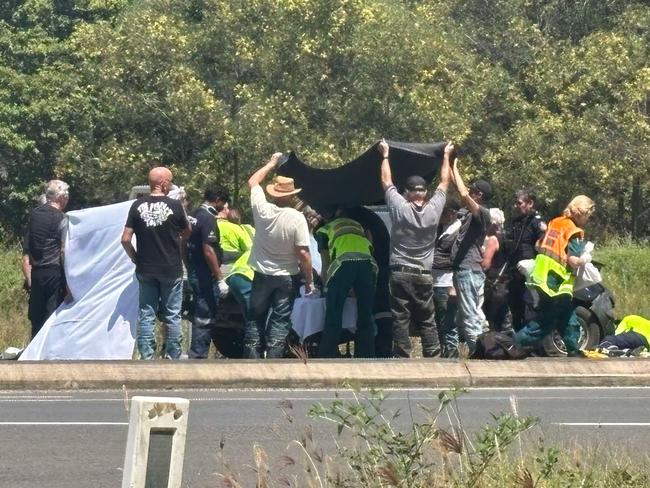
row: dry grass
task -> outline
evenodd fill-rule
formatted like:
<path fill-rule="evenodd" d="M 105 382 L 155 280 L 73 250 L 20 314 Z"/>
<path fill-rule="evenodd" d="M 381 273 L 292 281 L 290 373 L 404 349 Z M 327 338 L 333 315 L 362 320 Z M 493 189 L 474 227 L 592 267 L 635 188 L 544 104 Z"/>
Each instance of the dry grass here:
<path fill-rule="evenodd" d="M 426 414 L 427 421 L 398 429 L 393 423 L 398 413 L 386 409 L 383 401 L 388 397 L 379 391 L 354 390 L 353 398 L 346 400 L 339 396 L 330 404 L 316 404 L 310 409 L 309 414 L 313 421 L 324 421 L 331 426 L 335 444 L 323 450 L 321 442 L 329 443 L 328 435 L 312 436 L 311 432 L 320 427 L 312 423 L 304 424 L 297 420 L 290 401 L 283 401 L 280 406 L 287 420 L 297 427 L 296 437 L 287 440 L 287 450 L 266 451 L 260 443 L 252 446 L 253 464 L 239 458 L 234 466 L 225 463 L 222 456 L 216 485 L 234 488 L 239 486 L 313 488 L 532 488 L 647 488 L 650 484 L 650 459 L 644 453 L 633 453 L 622 448 L 614 452 L 603 448 L 597 443 L 565 441 L 558 445 L 548 445 L 544 440 L 545 428 L 530 417 L 524 418 L 508 413 L 495 414 L 492 421 L 477 429 L 466 431 L 462 428 L 462 416 L 454 400 L 463 390 L 449 390 L 439 397 L 440 409 L 434 404 L 418 405 Z M 442 429 L 437 419 L 452 426 Z"/>

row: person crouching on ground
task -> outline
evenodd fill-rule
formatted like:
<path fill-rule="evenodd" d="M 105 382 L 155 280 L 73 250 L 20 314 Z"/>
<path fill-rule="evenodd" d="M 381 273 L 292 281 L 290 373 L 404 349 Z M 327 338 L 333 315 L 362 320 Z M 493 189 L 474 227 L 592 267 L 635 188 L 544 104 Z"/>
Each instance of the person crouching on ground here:
<path fill-rule="evenodd" d="M 305 290 L 307 295 L 314 293 L 314 289 L 311 258 L 309 250 L 310 238 L 307 222 L 303 214 L 291 207 L 293 197 L 301 190 L 295 188 L 293 179 L 280 176 L 276 176 L 275 182 L 266 186 L 267 192 L 273 199 L 273 203 L 268 202 L 260 185 L 267 175 L 276 168 L 282 153 L 275 153 L 265 165 L 254 173 L 248 181 L 251 192 L 251 202 L 255 231 L 253 246 L 249 263 L 254 271 L 250 303 L 253 321 L 246 324 L 244 339 L 244 358 L 275 358 L 283 358 L 287 348 L 287 338 L 291 328 L 291 314 L 299 283 L 299 273 L 301 268 L 305 282 Z"/>
<path fill-rule="evenodd" d="M 318 229 L 315 234 L 322 260 L 322 278 L 327 287 L 325 324 L 319 348 L 319 357 L 335 358 L 339 356 L 338 347 L 341 335 L 343 310 L 348 293 L 352 288 L 356 297 L 358 317 L 355 338 L 354 357 L 374 357 L 375 347 L 375 326 L 373 318 L 373 305 L 377 276 L 377 266 L 372 256 L 372 246 L 365 234 L 363 227 L 353 219 L 342 217 L 340 209 L 329 209 L 321 214 L 327 223 Z"/>
<path fill-rule="evenodd" d="M 554 330 L 558 331 L 562 336 L 569 356 L 582 356 L 578 343 L 579 337 L 579 325 L 576 320 L 571 320 L 574 308 L 572 304 L 573 285 L 575 280 L 574 270 L 591 260 L 590 254 L 584 252 L 585 242 L 583 228 L 595 209 L 594 203 L 588 196 L 580 195 L 571 200 L 561 216 L 550 221 L 543 237 L 538 243 L 536 248 L 538 252 L 528 285 L 536 288 L 539 294 L 538 317 L 528 322 L 516 335 L 516 342 L 523 346 L 533 346 Z"/>

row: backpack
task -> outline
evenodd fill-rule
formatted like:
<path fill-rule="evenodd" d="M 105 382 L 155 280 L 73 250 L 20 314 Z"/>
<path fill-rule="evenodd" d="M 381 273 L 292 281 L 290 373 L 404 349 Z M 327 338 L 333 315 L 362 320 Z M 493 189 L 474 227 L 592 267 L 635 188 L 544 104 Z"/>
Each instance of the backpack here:
<path fill-rule="evenodd" d="M 514 332 L 506 332 L 490 331 L 483 334 L 478 337 L 475 351 L 471 358 L 472 359 L 504 360 L 511 359 L 524 359 L 529 355 L 529 351 L 517 344 L 514 339 Z"/>

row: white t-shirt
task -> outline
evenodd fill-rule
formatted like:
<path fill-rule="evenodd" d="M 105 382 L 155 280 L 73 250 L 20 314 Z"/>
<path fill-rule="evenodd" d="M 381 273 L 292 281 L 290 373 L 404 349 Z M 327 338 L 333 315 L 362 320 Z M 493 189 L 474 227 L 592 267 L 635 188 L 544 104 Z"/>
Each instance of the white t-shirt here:
<path fill-rule="evenodd" d="M 267 201 L 262 187 L 258 185 L 251 189 L 251 204 L 255 229 L 256 231 L 249 263 L 254 270 L 265 275 L 279 276 L 284 275 L 294 275 L 299 273 L 299 262 L 294 250 L 294 246 L 309 247 L 310 243 L 310 238 L 306 220 L 302 213 L 292 208 L 281 208 Z"/>

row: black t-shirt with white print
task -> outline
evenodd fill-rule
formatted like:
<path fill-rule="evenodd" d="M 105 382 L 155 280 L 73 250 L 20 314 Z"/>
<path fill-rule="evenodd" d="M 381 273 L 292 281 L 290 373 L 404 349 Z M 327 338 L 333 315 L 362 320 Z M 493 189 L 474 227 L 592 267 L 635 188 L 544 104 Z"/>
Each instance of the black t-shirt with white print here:
<path fill-rule="evenodd" d="M 180 234 L 188 225 L 188 220 L 179 200 L 175 200 L 165 196 L 157 196 L 147 195 L 136 200 L 131 207 L 127 218 L 126 227 L 133 229 L 137 239 L 136 272 L 146 277 L 163 278 L 180 278 L 182 274 L 182 261 L 180 245 Z"/>

